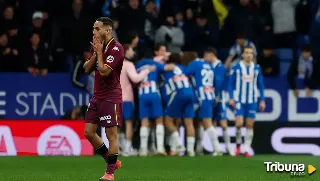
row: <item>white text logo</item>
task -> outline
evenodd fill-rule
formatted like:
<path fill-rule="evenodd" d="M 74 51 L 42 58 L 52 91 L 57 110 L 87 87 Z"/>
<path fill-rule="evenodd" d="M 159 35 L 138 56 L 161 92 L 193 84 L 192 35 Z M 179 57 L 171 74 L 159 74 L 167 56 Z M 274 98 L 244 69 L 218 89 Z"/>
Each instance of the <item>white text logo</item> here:
<path fill-rule="evenodd" d="M 107 121 L 107 123 L 111 123 L 111 117 L 112 119 L 111 115 L 107 115 L 109 116 L 104 116 L 99 118 L 101 122 L 102 121 Z"/>
<path fill-rule="evenodd" d="M 0 91 L 0 116 L 5 116 L 6 114 L 6 112 L 4 108 L 2 107 L 6 105 L 6 101 L 4 100 L 6 95 L 6 92 L 4 91 Z"/>
<path fill-rule="evenodd" d="M 289 172 L 291 176 L 304 176 L 305 174 L 305 165 L 303 164 L 283 164 L 279 162 L 264 162 L 264 163 L 266 166 L 266 171 L 269 172 Z"/>
<path fill-rule="evenodd" d="M 114 57 L 111 55 L 110 54 L 107 58 L 107 62 L 110 63 L 112 63 L 114 61 Z"/>

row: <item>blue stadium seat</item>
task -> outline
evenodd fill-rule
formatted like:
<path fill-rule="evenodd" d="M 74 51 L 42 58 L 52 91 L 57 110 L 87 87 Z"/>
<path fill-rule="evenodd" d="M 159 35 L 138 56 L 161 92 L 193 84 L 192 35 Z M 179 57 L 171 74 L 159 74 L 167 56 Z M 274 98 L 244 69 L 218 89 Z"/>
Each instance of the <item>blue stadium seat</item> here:
<path fill-rule="evenodd" d="M 275 53 L 279 58 L 281 62 L 291 62 L 293 59 L 293 50 L 288 48 L 278 48 L 280 49 L 276 49 L 275 52 Z"/>
<path fill-rule="evenodd" d="M 219 48 L 221 49 L 217 49 L 217 55 L 220 60 L 225 61 L 227 59 L 229 52 L 229 48 Z"/>
<path fill-rule="evenodd" d="M 286 75 L 288 71 L 291 64 L 291 62 L 280 62 L 280 75 Z"/>

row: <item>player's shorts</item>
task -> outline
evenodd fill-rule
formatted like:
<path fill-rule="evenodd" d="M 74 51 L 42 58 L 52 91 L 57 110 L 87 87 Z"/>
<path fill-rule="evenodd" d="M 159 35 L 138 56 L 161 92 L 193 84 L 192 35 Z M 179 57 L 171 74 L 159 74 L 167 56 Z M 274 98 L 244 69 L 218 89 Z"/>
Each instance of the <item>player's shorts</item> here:
<path fill-rule="evenodd" d="M 139 117 L 140 119 L 147 118 L 153 118 L 162 117 L 163 115 L 163 111 L 162 102 L 160 97 L 158 93 L 151 93 L 149 94 L 143 94 L 139 96 Z"/>
<path fill-rule="evenodd" d="M 134 117 L 134 103 L 132 102 L 124 102 L 122 103 L 123 109 L 123 120 L 127 120 L 135 118 Z"/>
<path fill-rule="evenodd" d="M 249 118 L 255 119 L 256 118 L 257 104 L 258 103 L 246 104 L 242 104 L 238 102 L 237 104 L 236 102 L 236 111 L 235 115 L 236 117 L 239 116 L 243 116 L 244 119 Z"/>
<path fill-rule="evenodd" d="M 175 118 L 193 118 L 195 117 L 194 104 L 194 95 L 192 91 L 178 91 L 180 92 L 174 91 L 176 92 L 172 92 L 169 98 L 165 113 L 166 116 L 169 116 Z"/>
<path fill-rule="evenodd" d="M 122 126 L 122 103 L 115 103 L 108 101 L 110 100 L 102 99 L 97 99 L 96 97 L 92 97 L 88 106 L 88 107 L 85 120 L 86 123 L 98 124 L 100 122 L 102 127 L 111 127 L 115 126 L 120 127 Z"/>
<path fill-rule="evenodd" d="M 217 121 L 218 123 L 218 121 L 227 120 L 226 113 L 227 103 L 223 102 L 219 102 L 214 106 L 213 115 L 213 120 Z"/>
<path fill-rule="evenodd" d="M 213 115 L 213 110 L 214 102 L 216 101 L 212 100 L 202 100 L 200 103 L 198 111 L 198 117 L 201 119 L 208 118 L 212 119 Z"/>

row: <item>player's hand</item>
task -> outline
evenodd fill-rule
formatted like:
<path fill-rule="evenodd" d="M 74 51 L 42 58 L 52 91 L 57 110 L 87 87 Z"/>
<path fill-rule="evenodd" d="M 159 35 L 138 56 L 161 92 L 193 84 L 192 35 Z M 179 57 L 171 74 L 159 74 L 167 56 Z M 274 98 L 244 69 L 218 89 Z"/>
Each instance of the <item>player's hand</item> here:
<path fill-rule="evenodd" d="M 236 104 L 234 100 L 232 99 L 230 100 L 229 101 L 229 105 L 233 107 L 234 109 L 236 105 Z"/>
<path fill-rule="evenodd" d="M 307 97 L 311 97 L 311 94 L 312 92 L 310 88 L 305 88 L 306 96 Z"/>
<path fill-rule="evenodd" d="M 148 70 L 151 72 L 156 70 L 156 67 L 154 66 L 150 66 L 149 65 Z"/>
<path fill-rule="evenodd" d="M 93 42 L 90 42 L 95 52 L 100 53 L 102 53 L 104 43 L 104 39 L 102 42 L 98 36 L 94 36 Z"/>
<path fill-rule="evenodd" d="M 294 93 L 293 91 L 295 97 L 298 98 L 299 94 L 299 89 L 294 89 Z"/>
<path fill-rule="evenodd" d="M 260 101 L 259 108 L 261 112 L 264 112 L 266 106 L 265 101 Z"/>

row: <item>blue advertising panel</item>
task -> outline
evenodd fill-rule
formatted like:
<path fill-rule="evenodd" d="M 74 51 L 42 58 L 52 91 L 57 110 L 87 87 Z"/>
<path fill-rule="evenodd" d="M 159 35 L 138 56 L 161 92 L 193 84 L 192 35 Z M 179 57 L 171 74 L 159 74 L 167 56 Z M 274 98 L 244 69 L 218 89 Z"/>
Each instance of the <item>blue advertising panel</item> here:
<path fill-rule="evenodd" d="M 78 89 L 72 84 L 70 74 L 50 74 L 45 77 L 38 76 L 36 77 L 26 73 L 0 73 L 0 117 L 7 119 L 58 119 L 75 106 L 78 105 L 88 105 L 90 98 L 90 94 L 85 90 Z M 267 108 L 265 112 L 257 114 L 257 121 L 320 121 L 320 90 L 313 91 L 311 97 L 306 97 L 304 90 L 301 88 L 299 99 L 295 98 L 292 91 L 288 89 L 287 81 L 285 76 L 273 78 L 265 78 L 265 91 Z M 232 110 L 228 110 L 228 120 L 234 120 L 234 116 Z"/>
<path fill-rule="evenodd" d="M 70 74 L 50 74 L 46 77 L 38 76 L 36 77 L 26 73 L 0 73 L 0 115 L 6 119 L 58 119 L 75 106 L 78 105 L 87 105 L 90 99 L 90 95 L 87 91 L 76 88 L 72 83 Z"/>

